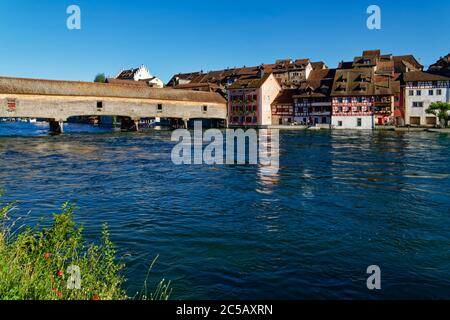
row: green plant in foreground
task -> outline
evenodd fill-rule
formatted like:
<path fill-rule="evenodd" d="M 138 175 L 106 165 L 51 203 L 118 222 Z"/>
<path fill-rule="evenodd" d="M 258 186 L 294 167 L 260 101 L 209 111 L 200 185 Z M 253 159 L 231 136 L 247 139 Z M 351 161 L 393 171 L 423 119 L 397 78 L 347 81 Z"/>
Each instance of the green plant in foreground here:
<path fill-rule="evenodd" d="M 74 207 L 66 203 L 62 208 L 62 213 L 54 215 L 53 225 L 48 228 L 28 228 L 21 230 L 19 234 L 14 236 L 10 235 L 9 213 L 11 206 L 0 208 L 0 299 L 7 300 L 121 300 L 128 299 L 122 287 L 125 281 L 121 274 L 124 268 L 124 264 L 116 262 L 116 251 L 110 237 L 107 225 L 104 225 L 100 244 L 88 244 L 83 239 L 83 228 L 76 225 L 73 219 Z M 141 299 L 168 299 L 170 294 L 170 284 L 163 280 L 158 286 L 155 293 L 142 295 Z M 75 285 L 79 281 L 79 288 Z"/>

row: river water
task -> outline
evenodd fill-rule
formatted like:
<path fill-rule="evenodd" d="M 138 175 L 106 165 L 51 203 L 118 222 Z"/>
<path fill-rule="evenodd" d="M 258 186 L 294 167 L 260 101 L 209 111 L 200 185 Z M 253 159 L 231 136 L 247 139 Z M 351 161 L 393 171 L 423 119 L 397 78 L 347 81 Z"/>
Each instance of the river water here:
<path fill-rule="evenodd" d="M 79 125 L 66 125 L 66 134 L 59 136 L 47 136 L 47 127 L 27 124 L 0 124 L 0 183 L 6 191 L 3 201 L 21 201 L 15 214 L 25 216 L 24 220 L 33 223 L 43 217 L 49 218 L 67 200 L 74 202 L 78 207 L 76 220 L 85 225 L 87 238 L 98 239 L 103 222 L 109 223 L 113 240 L 126 263 L 127 290 L 131 296 L 141 289 L 149 265 L 157 254 L 161 256 L 149 279 L 154 283 L 163 278 L 173 281 L 173 299 L 307 299 L 450 298 L 450 135 L 429 133 L 363 132 L 283 132 L 280 136 L 280 171 L 269 178 L 261 174 L 261 168 L 254 166 L 174 166 L 169 158 L 173 147 L 169 132 L 113 133 L 108 130 Z M 382 272 L 382 291 L 369 291 L 366 286 L 366 268 L 371 265 L 379 265 Z"/>

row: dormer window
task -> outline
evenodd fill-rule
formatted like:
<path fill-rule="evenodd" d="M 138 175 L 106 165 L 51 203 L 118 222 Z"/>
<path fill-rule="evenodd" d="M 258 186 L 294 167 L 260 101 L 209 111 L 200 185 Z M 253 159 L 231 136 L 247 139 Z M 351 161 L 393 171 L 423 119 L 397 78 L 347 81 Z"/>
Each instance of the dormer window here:
<path fill-rule="evenodd" d="M 364 86 L 358 85 L 355 89 L 355 91 L 361 91 L 359 92 L 365 91 L 368 89 Z"/>
<path fill-rule="evenodd" d="M 345 91 L 346 90 L 345 87 L 344 87 L 340 85 L 336 88 L 336 91 Z"/>
<path fill-rule="evenodd" d="M 337 81 L 340 82 L 347 82 L 347 80 L 342 74 L 338 79 Z"/>

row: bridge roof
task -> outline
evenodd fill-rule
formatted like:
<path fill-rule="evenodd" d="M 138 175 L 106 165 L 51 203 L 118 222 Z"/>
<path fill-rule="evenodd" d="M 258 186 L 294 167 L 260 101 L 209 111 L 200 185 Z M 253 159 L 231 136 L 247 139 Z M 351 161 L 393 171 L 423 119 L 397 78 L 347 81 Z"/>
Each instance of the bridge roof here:
<path fill-rule="evenodd" d="M 144 99 L 193 102 L 226 104 L 226 100 L 218 93 L 192 91 L 190 90 L 179 90 L 168 88 L 154 88 L 143 86 L 134 86 L 122 84 L 111 84 L 87 82 L 34 79 L 22 78 L 18 78 L 0 77 L 0 94 L 22 94 L 52 96 L 79 96 L 100 97 L 127 98 Z"/>

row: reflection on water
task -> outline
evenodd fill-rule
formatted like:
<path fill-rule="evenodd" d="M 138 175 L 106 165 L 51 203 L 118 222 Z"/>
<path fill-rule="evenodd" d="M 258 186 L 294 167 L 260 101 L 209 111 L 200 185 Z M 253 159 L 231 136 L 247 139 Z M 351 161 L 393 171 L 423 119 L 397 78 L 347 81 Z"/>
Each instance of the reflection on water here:
<path fill-rule="evenodd" d="M 265 298 L 450 298 L 450 165 L 450 136 L 429 133 L 355 132 L 286 132 L 280 134 L 279 170 L 266 166 L 174 166 L 170 159 L 173 145 L 169 132 L 113 133 L 100 130 L 88 135 L 84 127 L 61 136 L 49 136 L 35 128 L 28 135 L 8 134 L 0 123 L 0 183 L 7 189 L 6 200 L 21 200 L 19 215 L 30 213 L 26 219 L 31 222 L 50 215 L 68 199 L 78 205 L 77 219 L 85 225 L 88 237 L 97 238 L 103 222 L 109 222 L 113 239 L 127 264 L 128 290 L 131 295 L 140 290 L 148 265 L 158 253 L 161 257 L 150 279 L 156 281 L 163 277 L 174 281 L 174 298 L 260 299 Z M 365 269 L 374 263 L 381 266 L 383 277 L 383 289 L 380 293 L 367 292 Z"/>

